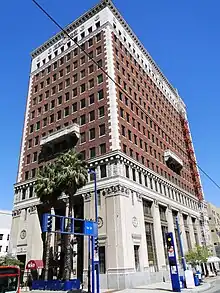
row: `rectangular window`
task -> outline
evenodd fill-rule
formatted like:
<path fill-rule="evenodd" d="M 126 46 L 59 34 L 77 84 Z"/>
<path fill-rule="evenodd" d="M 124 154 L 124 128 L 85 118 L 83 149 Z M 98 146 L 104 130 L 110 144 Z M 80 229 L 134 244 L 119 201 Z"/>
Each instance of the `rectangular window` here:
<path fill-rule="evenodd" d="M 90 105 L 94 103 L 94 94 L 91 94 L 89 97 L 89 101 Z"/>
<path fill-rule="evenodd" d="M 86 85 L 84 84 L 83 83 L 80 87 L 80 92 L 83 93 L 84 93 L 86 89 Z"/>
<path fill-rule="evenodd" d="M 85 98 L 83 99 L 81 99 L 80 103 L 80 107 L 81 109 L 86 107 L 86 102 Z"/>
<path fill-rule="evenodd" d="M 94 110 L 90 112 L 89 115 L 89 120 L 90 122 L 95 120 L 95 111 Z"/>
<path fill-rule="evenodd" d="M 92 63 L 89 67 L 88 72 L 89 70 L 89 74 L 93 73 L 94 71 L 94 65 Z"/>
<path fill-rule="evenodd" d="M 89 130 L 89 139 L 91 140 L 95 139 L 95 128 L 93 128 Z"/>
<path fill-rule="evenodd" d="M 98 109 L 99 113 L 99 118 L 103 117 L 105 114 L 105 110 L 103 105 L 102 107 L 101 107 Z"/>
<path fill-rule="evenodd" d="M 103 124 L 99 126 L 99 136 L 101 136 L 105 135 L 105 124 Z"/>
<path fill-rule="evenodd" d="M 103 82 L 103 74 L 101 74 L 97 76 L 97 83 L 99 84 Z"/>
<path fill-rule="evenodd" d="M 81 116 L 80 117 L 80 125 L 84 125 L 86 122 L 86 118 L 85 114 Z"/>
<path fill-rule="evenodd" d="M 100 144 L 100 154 L 105 154 L 106 152 L 106 144 L 104 143 L 102 144 Z"/>
<path fill-rule="evenodd" d="M 86 133 L 84 132 L 80 134 L 80 143 L 82 143 L 86 142 Z"/>
<path fill-rule="evenodd" d="M 77 102 L 75 102 L 72 106 L 72 111 L 73 113 L 77 111 Z"/>
<path fill-rule="evenodd" d="M 90 148 L 90 158 L 94 158 L 96 155 L 95 147 L 91 147 L 93 148 Z"/>
<path fill-rule="evenodd" d="M 135 266 L 136 271 L 140 271 L 140 257 L 139 253 L 140 247 L 139 245 L 134 245 L 134 252 Z"/>
<path fill-rule="evenodd" d="M 96 55 L 97 55 L 101 54 L 102 50 L 101 46 L 99 46 L 96 50 Z"/>
<path fill-rule="evenodd" d="M 101 165 L 100 168 L 100 174 L 101 178 L 103 178 L 107 177 L 107 174 L 106 165 Z"/>
<path fill-rule="evenodd" d="M 99 91 L 98 92 L 98 100 L 102 100 L 104 97 L 104 93 L 103 89 Z"/>

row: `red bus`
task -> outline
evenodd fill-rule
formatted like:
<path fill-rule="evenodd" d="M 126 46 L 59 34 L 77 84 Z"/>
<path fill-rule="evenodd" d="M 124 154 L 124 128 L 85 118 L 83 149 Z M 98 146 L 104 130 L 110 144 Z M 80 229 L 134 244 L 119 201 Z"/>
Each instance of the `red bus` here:
<path fill-rule="evenodd" d="M 0 266 L 0 293 L 8 293 L 6 292 L 15 293 L 20 293 L 20 268 L 16 266 Z"/>

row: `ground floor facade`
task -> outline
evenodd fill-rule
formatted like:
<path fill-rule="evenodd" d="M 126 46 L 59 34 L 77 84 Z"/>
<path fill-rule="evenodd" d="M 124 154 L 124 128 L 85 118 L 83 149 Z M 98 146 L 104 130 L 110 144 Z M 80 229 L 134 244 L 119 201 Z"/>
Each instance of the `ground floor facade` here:
<path fill-rule="evenodd" d="M 198 244 L 202 244 L 204 240 L 202 236 L 204 232 L 201 223 L 201 205 L 196 198 L 134 160 L 119 152 L 115 152 L 90 162 L 90 168 L 95 168 L 97 173 L 99 221 L 99 254 L 101 277 L 101 287 L 118 289 L 133 287 L 148 283 L 157 282 L 167 278 L 169 274 L 167 268 L 167 255 L 165 241 L 165 232 L 174 232 L 177 256 L 179 256 L 179 244 L 177 233 L 176 219 L 177 217 L 181 231 L 184 253 Z M 32 259 L 38 260 L 42 259 L 43 251 L 39 213 L 39 200 L 34 196 L 33 181 L 15 184 L 15 195 L 10 247 L 10 251 L 17 255 L 19 259 L 24 259 L 26 263 Z M 94 219 L 94 183 L 90 177 L 88 184 L 80 192 L 83 197 L 83 217 L 87 219 Z M 86 238 L 83 242 L 84 247 L 77 256 L 83 254 L 83 262 L 84 282 L 87 283 L 88 253 L 88 244 Z M 67 213 L 68 206 L 65 202 L 64 196 L 65 213 Z M 56 236 L 54 236 L 52 243 L 56 242 Z"/>

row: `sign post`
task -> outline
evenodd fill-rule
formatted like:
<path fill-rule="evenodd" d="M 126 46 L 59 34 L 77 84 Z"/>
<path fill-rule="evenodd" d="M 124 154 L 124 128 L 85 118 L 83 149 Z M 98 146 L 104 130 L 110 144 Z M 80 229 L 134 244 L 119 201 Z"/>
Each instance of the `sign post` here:
<path fill-rule="evenodd" d="M 181 292 L 179 275 L 178 270 L 177 262 L 176 257 L 175 249 L 174 244 L 173 234 L 172 232 L 168 232 L 167 234 L 166 232 L 166 239 L 168 254 L 168 258 L 170 269 L 170 274 L 172 286 L 172 290 L 175 292 Z"/>
<path fill-rule="evenodd" d="M 91 250 L 91 262 L 92 284 L 92 293 L 98 293 L 100 292 L 99 283 L 99 263 L 95 247 L 97 236 L 98 238 L 98 224 L 96 221 L 86 220 L 76 218 L 72 218 L 64 216 L 52 215 L 48 214 L 44 214 L 43 216 L 42 227 L 42 232 L 46 232 L 50 231 L 52 233 L 71 234 L 84 236 L 88 236 L 89 240 L 90 243 L 91 240 L 91 247 L 89 244 L 89 255 L 90 253 L 90 248 Z M 59 231 L 53 231 L 53 229 L 50 224 L 52 222 L 52 218 L 56 218 L 59 219 L 60 224 Z M 65 224 L 65 223 L 69 222 L 70 220 L 70 231 L 66 231 Z"/>

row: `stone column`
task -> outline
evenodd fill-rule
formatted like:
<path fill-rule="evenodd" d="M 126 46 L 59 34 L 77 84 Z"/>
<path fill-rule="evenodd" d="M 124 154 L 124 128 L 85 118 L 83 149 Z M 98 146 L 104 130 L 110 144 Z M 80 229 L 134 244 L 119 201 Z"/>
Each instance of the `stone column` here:
<path fill-rule="evenodd" d="M 183 220 L 183 216 L 181 212 L 179 212 L 179 223 L 181 234 L 182 243 L 183 247 L 183 253 L 186 254 L 184 253 L 188 251 L 188 247 L 186 237 L 185 229 Z"/>
<path fill-rule="evenodd" d="M 192 248 L 194 248 L 196 243 L 195 239 L 194 230 L 194 229 L 191 216 L 189 214 L 188 219 L 189 231 L 191 243 Z"/>
<path fill-rule="evenodd" d="M 154 201 L 153 207 L 153 211 L 154 229 L 155 242 L 156 248 L 157 258 L 158 268 L 159 270 L 162 269 L 166 268 L 166 264 L 165 257 L 163 241 L 161 225 L 160 217 L 159 208 L 157 201 Z"/>

